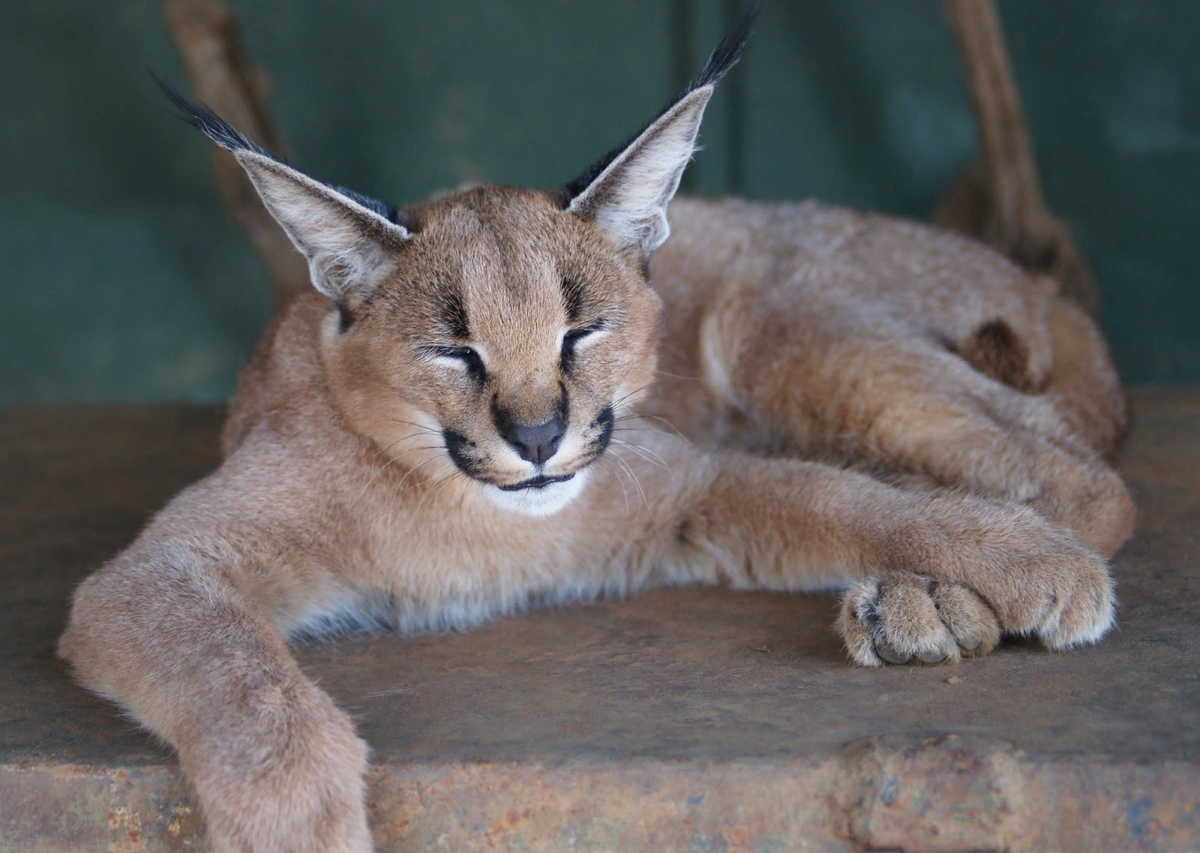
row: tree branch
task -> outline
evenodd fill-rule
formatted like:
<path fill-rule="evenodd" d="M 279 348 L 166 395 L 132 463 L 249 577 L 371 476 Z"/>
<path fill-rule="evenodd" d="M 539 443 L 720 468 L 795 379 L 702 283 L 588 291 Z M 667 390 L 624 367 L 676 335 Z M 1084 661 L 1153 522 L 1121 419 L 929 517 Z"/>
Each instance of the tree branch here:
<path fill-rule="evenodd" d="M 1092 271 L 1065 224 L 1048 210 L 1042 193 L 1033 152 L 1018 93 L 1009 64 L 999 19 L 992 0 L 943 0 L 958 47 L 976 119 L 983 160 L 966 168 L 941 200 L 932 218 L 936 224 L 974 236 L 1006 255 L 1030 271 L 1047 274 L 1059 280 L 1063 293 L 1094 314 L 1099 310 L 1099 299 Z"/>
<path fill-rule="evenodd" d="M 266 104 L 271 86 L 267 74 L 247 61 L 233 12 L 218 0 L 167 0 L 161 13 L 182 60 L 196 99 L 206 104 L 244 134 L 273 152 L 283 154 L 281 145 Z M 274 300 L 278 308 L 309 283 L 307 263 L 265 208 L 248 177 L 231 154 L 213 146 L 213 159 L 217 182 L 225 206 L 251 242 L 272 280 Z"/>

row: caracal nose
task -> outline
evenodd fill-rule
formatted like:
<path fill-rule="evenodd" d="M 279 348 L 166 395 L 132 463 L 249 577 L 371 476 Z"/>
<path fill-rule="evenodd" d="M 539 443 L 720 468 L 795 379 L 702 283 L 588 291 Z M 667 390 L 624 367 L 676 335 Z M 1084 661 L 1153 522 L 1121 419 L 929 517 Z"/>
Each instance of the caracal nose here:
<path fill-rule="evenodd" d="M 523 460 L 540 465 L 554 455 L 566 430 L 566 424 L 563 418 L 557 415 L 540 424 L 531 424 L 516 422 L 506 425 L 501 431 L 502 436 L 516 451 Z"/>

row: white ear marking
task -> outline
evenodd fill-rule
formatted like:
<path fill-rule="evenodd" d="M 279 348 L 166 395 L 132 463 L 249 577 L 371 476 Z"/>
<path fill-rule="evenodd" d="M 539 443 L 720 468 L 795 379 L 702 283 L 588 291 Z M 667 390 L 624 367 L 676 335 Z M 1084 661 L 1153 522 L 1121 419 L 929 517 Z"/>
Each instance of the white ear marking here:
<path fill-rule="evenodd" d="M 308 261 L 313 286 L 338 302 L 353 294 L 363 295 L 371 291 L 393 269 L 388 250 L 397 248 L 412 236 L 404 227 L 392 222 L 349 197 L 266 155 L 250 150 L 241 150 L 233 152 L 246 171 L 268 210 Z"/>
<path fill-rule="evenodd" d="M 639 248 L 645 257 L 664 242 L 670 232 L 665 209 L 678 188 L 683 172 L 692 156 L 703 113 L 713 91 L 711 84 L 692 91 L 652 124 L 629 145 L 570 203 L 568 210 L 595 221 L 623 248 Z"/>

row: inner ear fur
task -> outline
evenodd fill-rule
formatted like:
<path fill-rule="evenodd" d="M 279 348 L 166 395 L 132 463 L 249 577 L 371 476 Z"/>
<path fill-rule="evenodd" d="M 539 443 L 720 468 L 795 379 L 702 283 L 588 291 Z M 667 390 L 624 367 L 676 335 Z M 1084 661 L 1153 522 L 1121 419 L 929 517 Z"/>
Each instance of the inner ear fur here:
<path fill-rule="evenodd" d="M 308 261 L 313 286 L 339 303 L 354 302 L 366 297 L 396 268 L 393 255 L 411 236 L 406 229 L 332 188 L 274 159 L 252 151 L 239 151 L 234 154 L 249 176 L 268 210 Z"/>
<path fill-rule="evenodd" d="M 410 239 L 410 232 L 397 222 L 396 211 L 379 201 L 346 189 L 322 183 L 289 165 L 250 140 L 203 105 L 192 102 L 159 80 L 159 85 L 184 118 L 217 145 L 232 153 L 247 173 L 267 209 L 308 261 L 313 285 L 340 305 L 362 300 L 394 270 L 393 252 Z"/>
<path fill-rule="evenodd" d="M 670 232 L 665 210 L 677 190 L 684 170 L 692 156 L 704 109 L 712 94 L 713 86 L 708 86 L 690 93 L 647 128 L 610 163 L 591 184 L 571 200 L 568 210 L 594 222 L 604 229 L 621 249 L 638 249 L 644 258 L 665 241 Z"/>

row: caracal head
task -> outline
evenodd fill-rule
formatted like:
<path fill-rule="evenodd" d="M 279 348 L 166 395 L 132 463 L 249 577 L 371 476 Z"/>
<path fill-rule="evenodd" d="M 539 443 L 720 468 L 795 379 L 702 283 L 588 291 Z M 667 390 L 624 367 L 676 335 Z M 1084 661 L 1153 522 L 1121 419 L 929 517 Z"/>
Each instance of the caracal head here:
<path fill-rule="evenodd" d="M 529 515 L 555 512 L 580 492 L 589 468 L 608 448 L 618 416 L 653 382 L 660 301 L 647 283 L 638 251 L 620 251 L 590 222 L 568 210 L 549 193 L 485 186 L 447 196 L 405 211 L 403 220 L 411 238 L 388 256 L 391 270 L 369 296 L 331 310 L 323 329 L 322 348 L 331 388 L 354 427 L 410 466 L 424 463 L 430 477 L 446 476 L 452 470 L 476 482 L 494 503 Z"/>
<path fill-rule="evenodd" d="M 736 63 L 749 32 L 753 7 L 739 28 L 717 48 L 697 80 L 634 139 L 610 153 L 565 187 L 552 192 L 482 185 L 400 210 L 351 191 L 319 182 L 253 144 L 208 110 L 167 91 L 187 119 L 239 159 L 270 212 L 309 262 L 312 285 L 329 299 L 319 344 L 330 389 L 347 421 L 405 469 L 417 469 L 430 480 L 454 476 L 476 484 L 494 504 L 527 515 L 547 515 L 565 507 L 582 489 L 591 466 L 606 453 L 618 418 L 653 383 L 661 302 L 647 282 L 649 256 L 668 236 L 666 208 L 693 153 L 702 115 L 716 83 Z"/>

